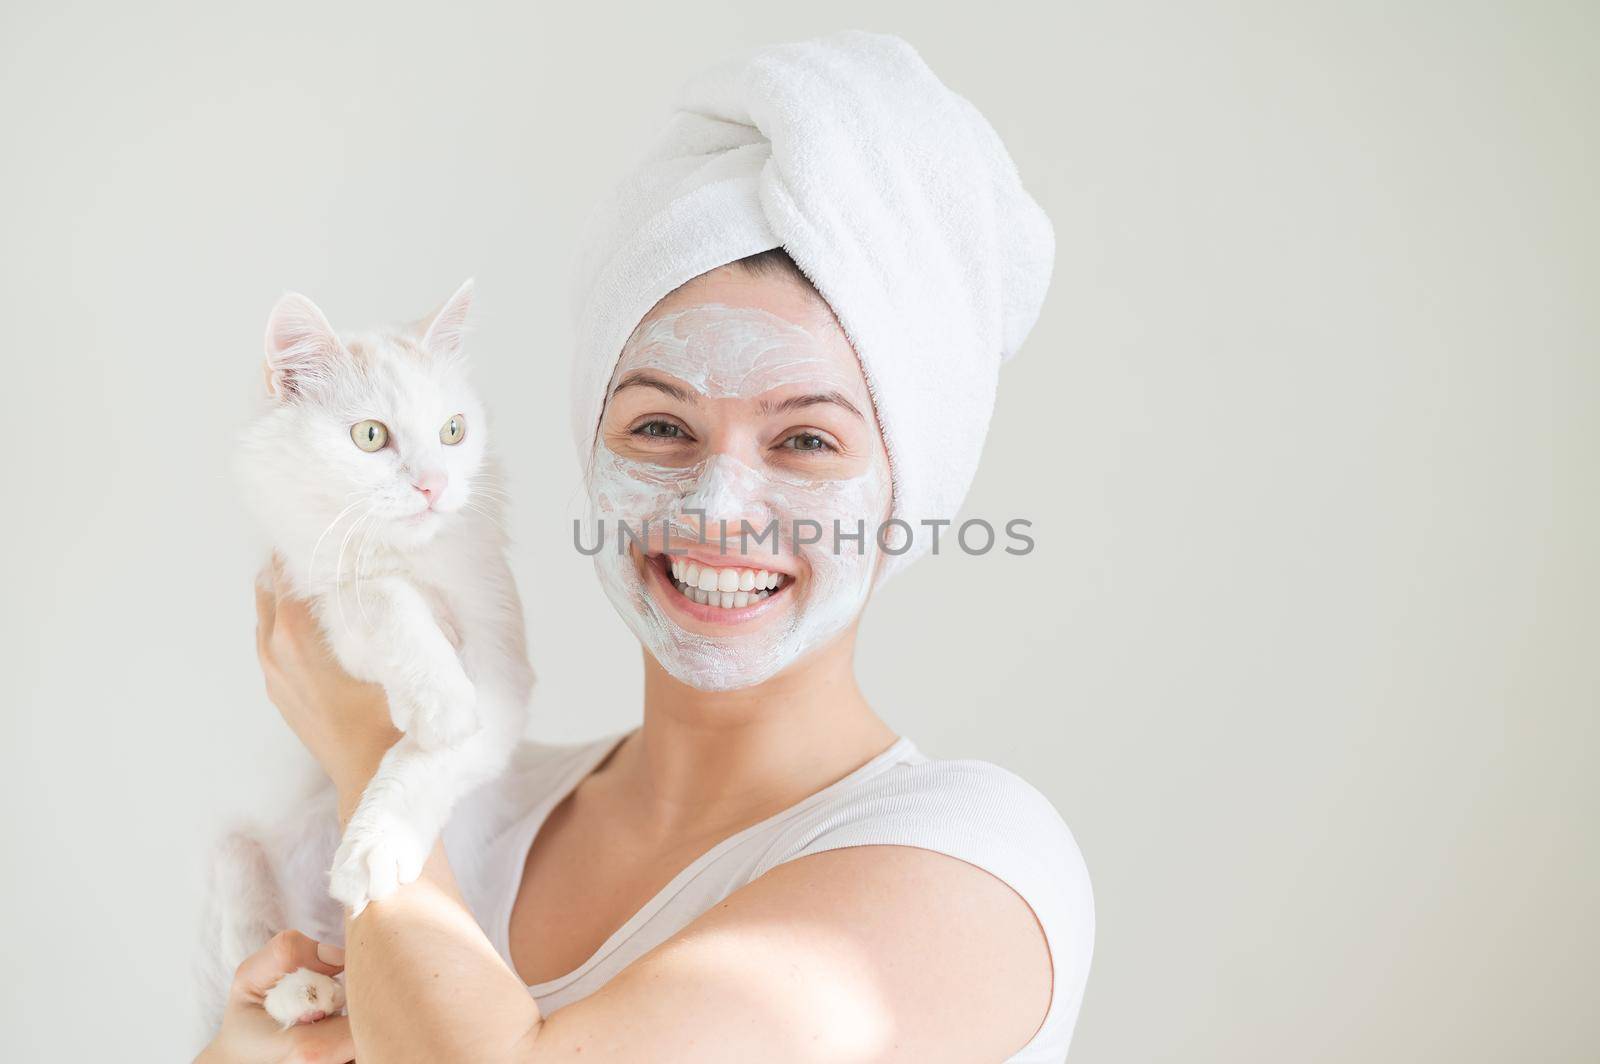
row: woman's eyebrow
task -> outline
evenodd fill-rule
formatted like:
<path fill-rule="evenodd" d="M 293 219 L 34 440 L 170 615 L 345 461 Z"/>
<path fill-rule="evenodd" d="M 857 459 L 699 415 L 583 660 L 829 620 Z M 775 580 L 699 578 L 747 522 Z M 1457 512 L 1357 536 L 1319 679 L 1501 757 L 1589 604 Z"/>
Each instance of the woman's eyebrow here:
<path fill-rule="evenodd" d="M 858 407 L 837 390 L 824 393 L 817 393 L 797 396 L 775 403 L 763 399 L 757 406 L 762 415 L 787 412 L 819 404 L 833 404 L 841 407 L 864 421 L 864 416 Z"/>
<path fill-rule="evenodd" d="M 634 386 L 652 388 L 662 392 L 679 401 L 691 404 L 697 402 L 697 397 L 687 390 L 644 370 L 636 370 L 624 376 L 611 393 L 614 396 L 626 388 Z"/>

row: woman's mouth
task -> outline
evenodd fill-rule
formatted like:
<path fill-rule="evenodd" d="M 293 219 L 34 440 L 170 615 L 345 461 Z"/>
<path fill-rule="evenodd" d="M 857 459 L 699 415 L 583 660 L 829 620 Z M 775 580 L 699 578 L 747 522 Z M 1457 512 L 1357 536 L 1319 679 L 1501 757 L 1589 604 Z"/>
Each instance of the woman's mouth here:
<path fill-rule="evenodd" d="M 703 621 L 725 624 L 743 623 L 766 611 L 775 599 L 783 597 L 793 583 L 793 577 L 779 571 L 733 565 L 720 566 L 678 555 L 655 554 L 645 560 L 660 588 L 660 595 L 669 606 Z"/>

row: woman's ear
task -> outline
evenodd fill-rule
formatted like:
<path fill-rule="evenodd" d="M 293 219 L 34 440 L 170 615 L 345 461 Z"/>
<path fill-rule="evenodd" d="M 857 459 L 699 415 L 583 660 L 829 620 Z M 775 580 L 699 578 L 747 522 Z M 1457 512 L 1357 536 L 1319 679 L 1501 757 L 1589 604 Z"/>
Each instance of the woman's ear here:
<path fill-rule="evenodd" d="M 290 400 L 303 394 L 308 386 L 327 379 L 332 361 L 340 355 L 342 347 L 326 318 L 311 300 L 297 293 L 288 293 L 279 299 L 269 316 L 265 341 L 265 372 L 268 394 L 281 399 Z"/>
<path fill-rule="evenodd" d="M 473 297 L 474 280 L 468 278 L 423 328 L 422 348 L 438 358 L 454 358 L 460 355 L 464 345 L 464 337 Z"/>

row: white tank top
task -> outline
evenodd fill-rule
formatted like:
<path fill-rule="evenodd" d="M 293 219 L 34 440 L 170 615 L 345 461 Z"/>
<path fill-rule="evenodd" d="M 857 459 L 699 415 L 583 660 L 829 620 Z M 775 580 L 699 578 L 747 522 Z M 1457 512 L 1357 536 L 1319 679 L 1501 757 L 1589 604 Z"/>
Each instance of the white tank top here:
<path fill-rule="evenodd" d="M 1048 800 L 1016 775 L 981 760 L 931 760 L 902 738 L 853 773 L 782 811 L 727 838 L 680 872 L 579 966 L 564 975 L 528 988 L 545 1016 L 594 992 L 630 963 L 664 941 L 725 898 L 778 864 L 833 849 L 874 844 L 913 846 L 947 854 L 982 868 L 1008 884 L 1030 905 L 1046 935 L 1054 972 L 1052 996 L 1045 1020 L 1030 1042 L 1008 1060 L 1022 1064 L 1063 1061 L 1079 1009 L 1094 941 L 1093 902 L 1086 868 L 1072 835 Z M 466 899 L 503 959 L 511 966 L 509 923 L 530 848 L 546 816 L 626 738 L 626 733 L 575 746 L 524 743 L 504 777 L 467 800 L 446 831 L 446 848 Z"/>

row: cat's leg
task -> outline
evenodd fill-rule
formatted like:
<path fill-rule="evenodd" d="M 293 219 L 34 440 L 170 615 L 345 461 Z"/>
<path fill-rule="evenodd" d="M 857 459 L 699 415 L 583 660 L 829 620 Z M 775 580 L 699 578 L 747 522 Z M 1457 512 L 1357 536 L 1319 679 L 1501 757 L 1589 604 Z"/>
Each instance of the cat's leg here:
<path fill-rule="evenodd" d="M 324 624 L 338 658 L 356 674 L 383 684 L 394 724 L 424 748 L 430 750 L 456 746 L 480 728 L 475 687 L 467 676 L 455 647 L 445 636 L 425 598 L 412 583 L 396 576 L 362 581 L 358 590 L 341 589 L 322 611 Z"/>
<path fill-rule="evenodd" d="M 213 854 L 210 881 L 203 910 L 201 948 L 198 960 L 203 1016 L 211 1031 L 220 1019 L 237 965 L 267 942 L 284 925 L 283 902 L 267 840 L 251 830 L 229 833 Z"/>
<path fill-rule="evenodd" d="M 428 750 L 408 734 L 386 754 L 347 826 L 330 871 L 329 893 L 357 914 L 371 901 L 380 899 L 415 880 L 458 798 L 502 770 L 517 735 L 500 727 L 481 730 L 456 748 Z"/>
<path fill-rule="evenodd" d="M 280 926 L 299 931 L 316 941 L 342 947 L 344 943 L 344 910 L 328 894 L 328 872 L 342 835 L 336 791 L 330 783 L 323 783 L 296 811 L 296 815 L 284 825 L 281 857 L 276 867 L 283 903 L 284 919 Z"/>
<path fill-rule="evenodd" d="M 266 829 L 244 828 L 230 832 L 213 851 L 209 884 L 202 912 L 202 938 L 198 963 L 201 992 L 202 1036 L 212 1038 L 220 1021 L 237 967 L 281 930 L 295 929 L 318 941 L 343 945 L 343 909 L 328 897 L 327 870 L 340 838 L 337 796 L 332 785 L 324 780 L 306 798 L 284 804 L 282 817 Z M 279 1002 L 293 989 L 292 985 L 279 992 Z"/>

